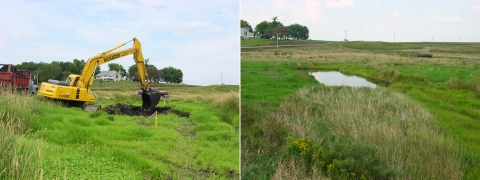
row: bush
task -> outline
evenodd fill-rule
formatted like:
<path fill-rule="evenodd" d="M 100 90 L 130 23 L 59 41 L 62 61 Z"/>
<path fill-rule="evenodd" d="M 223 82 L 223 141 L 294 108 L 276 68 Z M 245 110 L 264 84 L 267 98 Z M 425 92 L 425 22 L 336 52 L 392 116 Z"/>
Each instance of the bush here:
<path fill-rule="evenodd" d="M 323 174 L 335 179 L 390 179 L 395 178 L 396 174 L 393 168 L 390 167 L 383 163 L 384 161 L 377 154 L 377 150 L 364 144 L 345 141 L 338 141 L 334 140 L 326 143 L 323 145 L 318 145 L 311 140 L 305 138 L 297 139 L 289 137 L 288 148 L 289 152 L 295 156 L 300 157 L 306 164 L 306 171 L 311 171 L 314 169 L 319 169 Z M 311 174 L 311 172 L 306 172 L 306 174 Z"/>
<path fill-rule="evenodd" d="M 235 121 L 235 118 L 237 118 L 239 113 L 239 97 L 237 96 L 232 96 L 227 98 L 220 103 L 219 103 L 218 107 L 221 109 L 222 113 L 220 116 L 220 119 L 224 122 L 234 126 L 234 127 L 238 127 L 238 121 Z"/>

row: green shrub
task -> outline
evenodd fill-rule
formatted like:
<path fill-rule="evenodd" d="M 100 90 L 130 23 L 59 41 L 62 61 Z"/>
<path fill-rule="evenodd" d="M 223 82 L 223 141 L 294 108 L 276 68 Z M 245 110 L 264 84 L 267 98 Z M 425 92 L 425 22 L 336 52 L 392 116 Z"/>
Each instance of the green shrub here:
<path fill-rule="evenodd" d="M 390 179 L 395 178 L 396 174 L 393 168 L 387 166 L 381 158 L 377 155 L 377 151 L 375 148 L 359 143 L 355 143 L 347 141 L 337 141 L 335 140 L 318 145 L 311 140 L 305 138 L 299 139 L 294 139 L 289 136 L 288 148 L 289 152 L 295 156 L 300 157 L 305 162 L 307 167 L 306 170 L 310 171 L 315 168 L 333 179 Z M 307 174 L 311 174 L 311 172 L 306 172 Z"/>

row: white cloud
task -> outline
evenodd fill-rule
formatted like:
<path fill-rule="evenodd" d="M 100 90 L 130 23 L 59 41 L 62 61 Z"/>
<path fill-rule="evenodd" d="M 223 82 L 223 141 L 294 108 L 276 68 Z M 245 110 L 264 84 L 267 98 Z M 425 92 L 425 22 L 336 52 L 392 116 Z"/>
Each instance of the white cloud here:
<path fill-rule="evenodd" d="M 474 4 L 474 6 L 473 4 L 471 8 L 477 13 L 479 13 L 480 11 L 480 5 L 478 5 Z"/>
<path fill-rule="evenodd" d="M 375 4 L 374 8 L 375 7 L 376 8 L 380 8 L 380 5 L 379 4 Z"/>
<path fill-rule="evenodd" d="M 355 5 L 353 1 L 354 0 L 327 0 L 326 5 L 326 7 L 339 8 L 341 8 L 354 7 Z"/>
<path fill-rule="evenodd" d="M 177 30 L 178 33 L 184 35 L 188 35 L 192 33 L 209 33 L 218 32 L 223 30 L 223 27 L 218 25 L 212 24 L 208 22 L 194 21 L 190 21 L 192 22 L 187 22 L 180 25 Z"/>
<path fill-rule="evenodd" d="M 459 15 L 454 15 L 448 16 L 438 12 L 434 11 L 429 11 L 428 14 L 428 18 L 436 19 L 437 20 L 443 22 L 462 22 L 467 21 Z"/>
<path fill-rule="evenodd" d="M 286 8 L 288 3 L 287 0 L 274 0 L 274 3 L 277 7 L 282 8 Z"/>
<path fill-rule="evenodd" d="M 379 16 L 375 13 L 370 13 L 370 16 L 374 17 L 378 17 Z"/>
<path fill-rule="evenodd" d="M 317 21 L 319 19 L 321 10 L 321 4 L 315 0 L 306 0 L 305 5 L 305 16 L 309 19 L 313 21 Z"/>
<path fill-rule="evenodd" d="M 397 12 L 391 12 L 393 13 L 389 13 L 388 16 L 388 17 L 392 18 L 396 18 L 399 17 L 399 13 Z"/>

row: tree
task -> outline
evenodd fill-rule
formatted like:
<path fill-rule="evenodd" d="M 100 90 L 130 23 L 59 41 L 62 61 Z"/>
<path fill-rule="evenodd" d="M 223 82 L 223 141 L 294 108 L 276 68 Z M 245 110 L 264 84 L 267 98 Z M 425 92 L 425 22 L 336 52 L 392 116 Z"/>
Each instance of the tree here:
<path fill-rule="evenodd" d="M 148 78 L 153 82 L 158 81 L 159 77 L 158 71 L 156 67 L 152 66 L 146 68 L 148 74 Z"/>
<path fill-rule="evenodd" d="M 279 17 L 275 16 L 271 18 L 272 20 L 272 22 L 270 24 L 270 28 L 273 28 L 279 26 L 277 25 L 281 25 L 281 24 L 278 20 L 277 22 L 278 18 Z"/>
<path fill-rule="evenodd" d="M 139 80 L 136 66 L 134 63 L 133 65 L 132 65 L 128 68 L 128 72 L 129 78 L 133 78 L 131 79 L 137 81 Z"/>
<path fill-rule="evenodd" d="M 146 59 L 144 60 L 146 69 L 149 76 L 149 78 L 154 78 L 157 80 L 160 78 L 157 71 L 159 70 L 153 65 L 149 64 L 148 65 L 149 59 Z M 135 81 L 139 81 L 140 79 L 138 75 L 138 71 L 136 65 L 137 64 L 132 64 L 134 65 L 129 66 L 128 71 L 129 78 L 131 78 Z"/>
<path fill-rule="evenodd" d="M 174 68 L 170 66 L 170 67 L 163 68 L 161 71 L 164 73 L 164 78 L 165 82 L 170 83 L 182 83 L 183 81 L 183 74 L 181 70 L 179 69 Z"/>
<path fill-rule="evenodd" d="M 287 27 L 290 29 L 290 33 L 291 37 L 297 40 L 307 40 L 309 37 L 309 31 L 307 27 L 296 23 L 289 26 Z"/>
<path fill-rule="evenodd" d="M 123 66 L 117 63 L 110 63 L 108 64 L 109 70 L 110 71 L 120 71 L 121 76 L 127 76 L 127 72 L 126 71 L 123 67 Z"/>
<path fill-rule="evenodd" d="M 284 25 L 282 23 L 278 21 L 278 17 L 276 16 L 275 16 L 271 18 L 272 21 L 270 22 L 266 21 L 262 21 L 262 22 L 256 25 L 254 34 L 256 37 L 260 36 L 258 37 L 269 39 L 275 36 L 276 36 L 277 31 L 277 27 L 282 26 Z M 288 34 L 288 31 L 283 33 L 286 34 L 284 35 Z"/>
<path fill-rule="evenodd" d="M 83 69 L 86 63 L 85 60 L 81 59 L 83 60 L 74 59 L 73 61 L 73 65 L 74 64 L 76 68 L 74 68 L 70 69 L 71 72 L 77 74 L 81 74 L 81 72 Z"/>
<path fill-rule="evenodd" d="M 251 26 L 248 22 L 244 20 L 240 20 L 240 27 L 243 28 L 247 28 L 250 33 L 253 33 L 252 27 Z"/>
<path fill-rule="evenodd" d="M 256 36 L 263 37 L 261 38 L 266 38 L 266 34 L 265 34 L 267 29 L 269 29 L 269 23 L 267 21 L 263 21 L 258 24 L 257 24 L 255 28 L 255 32 Z"/>
<path fill-rule="evenodd" d="M 101 72 L 100 66 L 97 66 L 94 73 L 95 76 Z"/>
<path fill-rule="evenodd" d="M 62 78 L 62 72 L 63 72 L 62 68 L 59 63 L 54 61 L 55 62 L 53 62 L 49 64 L 41 62 L 38 67 L 39 73 L 39 80 L 42 82 L 46 82 L 50 79 L 59 80 L 66 80 Z"/>
<path fill-rule="evenodd" d="M 163 71 L 162 70 L 158 70 L 159 80 L 159 82 L 165 82 L 165 75 Z"/>
<path fill-rule="evenodd" d="M 275 28 L 275 32 L 276 36 L 278 34 L 280 38 L 288 38 L 290 36 L 289 29 L 288 30 L 285 26 L 281 25 Z"/>

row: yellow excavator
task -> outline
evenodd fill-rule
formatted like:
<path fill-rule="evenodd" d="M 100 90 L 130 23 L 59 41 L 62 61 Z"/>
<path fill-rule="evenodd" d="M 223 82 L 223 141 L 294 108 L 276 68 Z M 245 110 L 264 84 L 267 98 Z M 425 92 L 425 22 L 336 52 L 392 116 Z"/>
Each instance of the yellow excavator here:
<path fill-rule="evenodd" d="M 50 80 L 42 83 L 39 89 L 39 94 L 45 97 L 65 102 L 71 105 L 82 105 L 86 102 L 94 102 L 95 98 L 91 93 L 91 89 L 94 78 L 94 72 L 97 67 L 101 65 L 131 54 L 133 54 L 140 80 L 142 93 L 142 110 L 148 112 L 153 112 L 160 99 L 161 96 L 157 90 L 153 88 L 150 88 L 150 80 L 149 80 L 143 56 L 140 42 L 135 37 L 133 40 L 126 42 L 114 47 L 114 48 L 98 54 L 88 59 L 80 75 L 74 74 L 70 74 L 66 81 Z M 115 50 L 123 46 L 132 41 L 133 41 L 133 47 L 128 49 L 116 51 Z"/>

